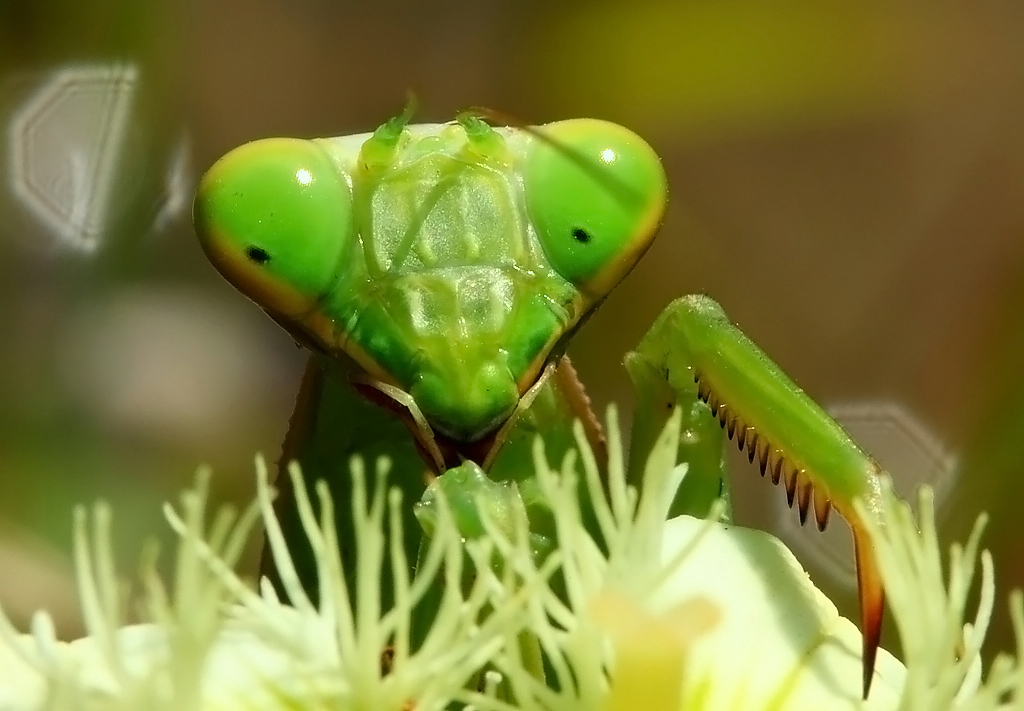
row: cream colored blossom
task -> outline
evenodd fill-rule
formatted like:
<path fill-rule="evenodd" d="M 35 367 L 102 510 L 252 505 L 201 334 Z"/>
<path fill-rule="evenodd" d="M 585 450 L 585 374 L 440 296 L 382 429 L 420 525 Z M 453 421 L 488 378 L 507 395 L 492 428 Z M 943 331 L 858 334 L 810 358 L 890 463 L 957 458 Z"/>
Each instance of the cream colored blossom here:
<path fill-rule="evenodd" d="M 903 665 L 881 649 L 871 695 L 866 704 L 861 701 L 860 631 L 817 589 L 791 553 L 773 536 L 753 530 L 684 516 L 665 522 L 667 508 L 686 470 L 674 463 L 680 421 L 674 417 L 654 448 L 645 470 L 643 494 L 627 486 L 619 437 L 611 435 L 607 498 L 594 460 L 578 431 L 585 480 L 604 540 L 594 542 L 580 521 L 575 460 L 569 459 L 559 472 L 550 469 L 541 451 L 534 457 L 540 486 L 554 509 L 568 597 L 566 604 L 551 592 L 533 604 L 531 627 L 555 665 L 559 692 L 555 693 L 524 670 L 524 661 L 510 644 L 498 665 L 516 688 L 516 696 L 526 709 L 563 709 L 642 708 L 654 711 L 681 709 L 896 709 L 904 676 Z M 523 550 L 516 559 L 521 570 L 529 571 L 533 559 Z M 619 431 L 613 415 L 608 432 Z"/>
<path fill-rule="evenodd" d="M 143 577 L 146 624 L 123 626 L 123 593 L 110 556 L 110 511 L 99 505 L 89 523 L 83 511 L 75 515 L 75 561 L 88 637 L 69 643 L 57 641 L 46 613 L 37 614 L 29 634 L 18 634 L 0 614 L 0 711 L 38 709 L 276 709 L 433 710 L 458 700 L 484 711 L 667 711 L 703 709 L 904 709 L 908 711 L 1024 711 L 1024 604 L 1015 594 L 1011 608 L 1018 639 L 1017 656 L 997 659 L 983 681 L 978 653 L 993 605 L 991 560 L 982 552 L 980 608 L 964 626 L 966 603 L 978 562 L 979 526 L 963 548 L 954 547 L 944 578 L 930 497 L 923 495 L 917 518 L 886 489 L 881 524 L 872 529 L 889 602 L 906 652 L 905 665 L 880 651 L 870 699 L 860 701 L 860 634 L 815 587 L 788 549 L 766 533 L 685 517 L 665 521 L 669 503 L 686 470 L 675 462 L 679 423 L 673 418 L 649 456 L 642 495 L 626 485 L 617 420 L 611 414 L 607 495 L 582 432 L 579 453 L 552 470 L 539 447 L 534 455 L 539 487 L 552 508 L 558 536 L 557 550 L 537 564 L 521 517 L 513 528 L 484 519 L 487 536 L 465 544 L 441 500 L 428 552 L 416 577 L 409 579 L 403 550 L 386 549 L 384 531 L 400 541 L 400 496 L 383 490 L 384 470 L 375 472 L 376 490 L 367 493 L 360 463 L 354 463 L 358 570 L 354 591 L 347 588 L 333 528 L 333 506 L 325 486 L 316 488 L 322 516 L 317 520 L 298 471 L 291 471 L 305 533 L 315 554 L 321 584 L 316 606 L 301 589 L 274 513 L 265 466 L 257 464 L 258 501 L 239 516 L 222 511 L 207 528 L 205 478 L 166 516 L 180 536 L 173 582 L 164 587 L 150 562 Z M 267 582 L 254 592 L 232 571 L 255 522 L 261 516 L 287 593 L 281 601 Z M 421 646 L 412 649 L 410 623 L 431 579 L 439 575 L 446 583 L 434 625 Z M 381 568 L 393 566 L 395 608 L 379 610 Z M 578 482 L 587 488 L 600 533 L 597 541 L 584 527 Z M 381 653 L 390 644 L 395 654 L 389 670 L 382 669 Z M 465 565 L 473 565 L 475 584 L 463 593 Z M 489 565 L 497 553 L 503 562 L 496 574 Z"/>
<path fill-rule="evenodd" d="M 184 495 L 181 513 L 167 506 L 168 521 L 181 536 L 173 595 L 148 576 L 146 601 L 153 623 L 121 627 L 119 588 L 110 558 L 109 511 L 98 506 L 90 537 L 83 513 L 76 517 L 76 564 L 88 637 L 68 644 L 56 641 L 46 614 L 38 616 L 31 635 L 17 635 L 1 615 L 0 670 L 0 709 L 247 709 L 403 709 L 412 700 L 418 709 L 442 709 L 500 646 L 506 624 L 516 626 L 529 586 L 518 596 L 501 595 L 484 562 L 491 556 L 488 544 L 464 546 L 454 526 L 443 511 L 424 561 L 422 578 L 412 581 L 397 572 L 408 568 L 401 548 L 385 551 L 383 530 L 386 509 L 393 537 L 401 541 L 398 493 L 386 497 L 382 484 L 367 502 L 360 465 L 356 464 L 356 531 L 360 561 L 357 590 L 346 589 L 334 528 L 332 502 L 321 486 L 322 521 L 316 522 L 298 471 L 292 473 L 305 532 L 316 554 L 321 585 L 319 606 L 314 607 L 299 585 L 273 511 L 265 465 L 257 461 L 258 504 L 238 520 L 223 511 L 208 534 L 204 529 L 205 476 L 196 491 Z M 232 572 L 256 513 L 261 513 L 290 600 L 284 605 L 266 582 L 257 595 Z M 427 581 L 440 571 L 447 583 L 433 627 L 418 650 L 409 650 L 410 611 L 423 597 Z M 395 608 L 380 611 L 379 569 L 387 563 L 396 569 Z M 465 549 L 482 570 L 468 596 L 460 593 Z M 390 643 L 395 650 L 389 675 L 381 672 L 381 654 Z M 500 597 L 505 603 L 483 614 Z"/>

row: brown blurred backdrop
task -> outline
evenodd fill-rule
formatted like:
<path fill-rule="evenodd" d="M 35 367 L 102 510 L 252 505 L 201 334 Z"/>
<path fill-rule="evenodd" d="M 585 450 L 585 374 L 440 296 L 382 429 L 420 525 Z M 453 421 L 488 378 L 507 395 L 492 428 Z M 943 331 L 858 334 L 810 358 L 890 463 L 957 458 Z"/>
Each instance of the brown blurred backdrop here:
<path fill-rule="evenodd" d="M 650 0 L 562 3 L 517 0 L 348 2 L 325 0 L 218 0 L 140 3 L 130 0 L 0 1 L 0 119 L 4 123 L 0 192 L 0 604 L 20 622 L 39 604 L 53 608 L 65 635 L 79 631 L 68 559 L 71 506 L 101 497 L 113 502 L 120 560 L 130 573 L 144 537 L 167 537 L 158 504 L 189 482 L 198 463 L 212 464 L 217 498 L 243 500 L 251 496 L 253 452 L 276 456 L 303 360 L 289 339 L 217 276 L 198 249 L 188 217 L 196 177 L 220 155 L 242 142 L 271 135 L 326 136 L 370 130 L 401 108 L 407 89 L 418 94 L 423 121 L 444 121 L 466 106 L 489 105 L 534 123 L 586 114 L 618 121 L 646 136 L 666 160 L 673 200 L 661 236 L 647 257 L 579 334 L 570 351 L 597 404 L 633 405 L 620 359 L 673 296 L 709 292 L 807 391 L 840 414 L 889 467 L 905 495 L 922 480 L 935 484 L 944 539 L 962 538 L 978 512 L 987 509 L 1000 593 L 992 649 L 1010 645 L 1004 594 L 1024 582 L 1024 532 L 1018 511 L 1024 492 L 1019 446 L 1024 439 L 1024 7 L 1019 3 L 865 2 Z M 776 492 L 744 464 L 734 476 L 740 522 L 775 530 L 791 543 L 816 580 L 853 616 L 847 542 L 840 523 L 823 539 L 795 529 Z"/>

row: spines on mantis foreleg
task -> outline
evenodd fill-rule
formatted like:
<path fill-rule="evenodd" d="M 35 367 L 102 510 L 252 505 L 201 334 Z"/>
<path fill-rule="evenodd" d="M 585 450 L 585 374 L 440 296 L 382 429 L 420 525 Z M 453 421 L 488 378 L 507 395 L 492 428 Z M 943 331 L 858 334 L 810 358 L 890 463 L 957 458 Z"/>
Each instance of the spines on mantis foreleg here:
<path fill-rule="evenodd" d="M 881 469 L 818 404 L 810 398 L 748 338 L 730 322 L 719 305 L 704 295 L 685 296 L 670 305 L 643 339 L 634 357 L 643 359 L 649 368 L 661 372 L 679 399 L 696 397 L 708 404 L 712 415 L 752 462 L 756 458 L 763 474 L 770 473 L 773 483 L 783 483 L 791 507 L 795 501 L 803 524 L 813 503 L 817 527 L 824 528 L 833 507 L 849 522 L 854 536 L 863 637 L 864 696 L 869 692 L 881 628 L 884 596 L 870 538 L 852 503 L 856 498 L 865 501 L 869 512 L 879 511 Z"/>
<path fill-rule="evenodd" d="M 711 386 L 696 372 L 694 378 L 698 388 L 698 398 L 707 404 L 713 416 L 717 418 L 729 439 L 735 441 L 740 451 L 747 451 L 748 460 L 752 463 L 757 459 L 762 477 L 768 474 L 775 485 L 783 483 L 790 509 L 796 502 L 800 524 L 804 525 L 813 501 L 816 525 L 819 531 L 824 531 L 827 526 L 832 506 L 826 487 L 815 488 L 813 480 L 806 471 L 788 459 L 784 450 L 776 446 L 752 424 L 748 424 L 726 403 L 720 400 Z"/>

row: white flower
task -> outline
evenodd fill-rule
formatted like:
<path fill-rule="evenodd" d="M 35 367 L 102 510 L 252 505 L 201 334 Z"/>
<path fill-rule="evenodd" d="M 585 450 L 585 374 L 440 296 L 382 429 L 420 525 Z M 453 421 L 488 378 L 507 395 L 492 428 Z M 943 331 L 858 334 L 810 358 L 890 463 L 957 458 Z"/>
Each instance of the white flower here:
<path fill-rule="evenodd" d="M 34 616 L 31 635 L 17 635 L 6 618 L 0 614 L 0 648 L 18 660 L 0 667 L 0 709 L 170 709 L 197 708 L 209 654 L 223 627 L 221 607 L 225 590 L 199 558 L 196 543 L 205 538 L 205 545 L 226 565 L 235 565 L 258 513 L 254 506 L 237 519 L 230 509 L 223 509 L 207 534 L 204 522 L 208 474 L 200 474 L 198 487 L 181 498 L 187 533 L 180 542 L 173 587 L 168 592 L 155 573 L 155 554 L 148 557 L 143 576 L 146 613 L 154 622 L 143 625 L 122 626 L 123 592 L 116 576 L 111 554 L 109 509 L 103 503 L 95 507 L 91 529 L 83 508 L 75 512 L 75 561 L 82 611 L 88 637 L 67 644 L 56 640 L 49 616 L 43 611 Z"/>
<path fill-rule="evenodd" d="M 580 521 L 574 458 L 567 460 L 560 471 L 551 471 L 540 449 L 534 458 L 540 485 L 555 512 L 568 604 L 549 591 L 533 604 L 530 627 L 550 659 L 556 660 L 557 693 L 528 672 L 526 662 L 511 645 L 497 662 L 525 709 L 643 708 L 652 711 L 683 709 L 895 709 L 904 680 L 903 665 L 881 649 L 869 702 L 861 702 L 860 633 L 812 583 L 792 554 L 773 536 L 754 530 L 684 516 L 665 522 L 665 514 L 686 468 L 674 466 L 680 419 L 673 417 L 647 462 L 642 496 L 627 486 L 615 414 L 610 419 L 608 497 L 604 492 L 597 466 L 580 430 L 578 435 L 586 484 L 604 539 L 594 542 Z M 529 574 L 533 560 L 524 549 L 515 558 L 519 569 Z"/>
<path fill-rule="evenodd" d="M 401 540 L 398 493 L 392 492 L 386 507 L 383 470 L 371 503 L 366 500 L 360 464 L 356 466 L 356 534 L 359 539 L 358 591 L 346 589 L 333 524 L 332 502 L 321 487 L 322 522 L 316 521 L 297 470 L 293 475 L 305 531 L 316 554 L 321 583 L 319 607 L 314 607 L 300 588 L 273 512 L 265 465 L 257 461 L 258 503 L 237 520 L 224 510 L 208 534 L 203 525 L 207 478 L 183 497 L 182 514 L 167 506 L 168 521 L 181 536 L 173 596 L 148 575 L 146 600 L 152 623 L 121 627 L 118 614 L 122 600 L 110 556 L 109 511 L 97 506 L 91 540 L 83 511 L 76 515 L 76 564 L 88 637 L 69 644 L 56 641 L 46 613 L 37 616 L 32 635 L 18 635 L 0 614 L 0 709 L 349 709 L 400 710 L 414 700 L 417 709 L 440 709 L 457 694 L 500 646 L 507 624 L 519 628 L 525 595 L 503 596 L 484 562 L 490 559 L 489 544 L 464 545 L 443 507 L 420 575 L 413 582 L 399 572 L 408 569 L 401 547 L 385 551 L 383 531 L 385 508 L 395 540 Z M 256 595 L 232 571 L 257 513 L 261 513 L 291 602 L 283 605 L 266 582 Z M 418 650 L 409 650 L 410 614 L 438 570 L 447 583 L 431 630 Z M 396 572 L 395 608 L 379 610 L 381 565 L 393 565 Z M 482 570 L 468 596 L 460 588 L 465 549 Z M 381 655 L 390 644 L 394 650 L 389 674 L 382 673 Z M 505 600 L 480 622 L 483 610 L 501 596 Z"/>
<path fill-rule="evenodd" d="M 539 446 L 534 454 L 538 485 L 553 512 L 558 548 L 542 562 L 535 560 L 522 511 L 500 522 L 480 511 L 487 536 L 464 543 L 442 498 L 438 502 L 429 549 L 411 580 L 402 547 L 386 549 L 384 531 L 401 541 L 401 497 L 382 488 L 387 464 L 379 465 L 369 495 L 360 462 L 354 462 L 355 492 L 352 508 L 358 555 L 355 589 L 346 587 L 327 487 L 317 486 L 321 515 L 317 520 L 298 471 L 291 471 L 303 528 L 317 560 L 320 602 L 314 606 L 301 589 L 274 513 L 265 465 L 257 463 L 258 501 L 239 516 L 224 510 L 205 528 L 206 476 L 166 517 L 181 536 L 172 586 L 158 581 L 151 557 L 144 570 L 146 624 L 122 626 L 124 598 L 110 555 L 109 510 L 98 505 L 90 527 L 83 511 L 75 515 L 76 568 L 88 637 L 71 643 L 57 641 L 46 613 L 37 614 L 30 634 L 18 634 L 0 613 L 0 711 L 36 709 L 276 709 L 434 710 L 459 700 L 483 711 L 674 711 L 686 709 L 894 709 L 913 711 L 1024 709 L 1024 601 L 1016 594 L 1010 604 L 1018 640 L 1017 656 L 997 659 L 983 684 L 978 653 L 993 605 L 991 560 L 982 553 L 981 599 L 971 626 L 962 622 L 978 559 L 979 525 L 964 548 L 954 547 L 945 584 L 929 496 L 922 496 L 919 521 L 886 487 L 881 525 L 871 529 L 889 601 L 903 643 L 906 667 L 882 650 L 868 702 L 861 702 L 860 634 L 814 586 L 788 549 L 766 533 L 685 517 L 665 521 L 669 503 L 686 470 L 675 462 L 679 423 L 674 417 L 649 456 L 641 496 L 626 484 L 615 413 L 610 414 L 608 482 L 602 483 L 594 457 L 579 431 L 579 452 L 554 471 Z M 232 572 L 254 523 L 261 515 L 287 596 L 282 602 L 265 580 L 256 593 Z M 424 642 L 413 649 L 410 630 L 414 612 L 427 604 L 426 589 L 437 577 L 445 583 L 433 624 Z M 583 527 L 579 471 L 601 533 L 598 541 Z M 395 607 L 381 611 L 380 570 L 392 566 Z M 474 580 L 468 591 L 461 583 L 471 570 Z"/>

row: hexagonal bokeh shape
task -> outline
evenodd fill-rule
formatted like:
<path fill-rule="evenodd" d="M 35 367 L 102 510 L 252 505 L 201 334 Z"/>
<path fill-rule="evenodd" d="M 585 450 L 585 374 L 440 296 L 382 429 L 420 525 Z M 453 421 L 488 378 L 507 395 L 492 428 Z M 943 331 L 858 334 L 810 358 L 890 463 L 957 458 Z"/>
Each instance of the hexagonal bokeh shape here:
<path fill-rule="evenodd" d="M 14 112 L 8 130 L 11 187 L 18 200 L 44 225 L 54 238 L 55 246 L 89 253 L 98 247 L 107 224 L 112 189 L 137 84 L 138 70 L 131 64 L 71 65 L 59 69 Z"/>
<path fill-rule="evenodd" d="M 828 409 L 830 413 L 864 449 L 868 451 L 892 477 L 897 494 L 909 501 L 916 501 L 918 487 L 927 484 L 934 490 L 936 511 L 941 512 L 957 476 L 957 458 L 929 428 L 899 403 L 890 401 L 868 401 L 839 404 Z M 811 516 L 809 523 L 801 528 L 796 511 L 789 508 L 784 493 L 773 497 L 773 512 L 779 535 L 801 559 L 820 568 L 835 581 L 852 589 L 856 587 L 852 537 L 845 523 L 835 513 L 826 530 L 819 534 Z"/>

